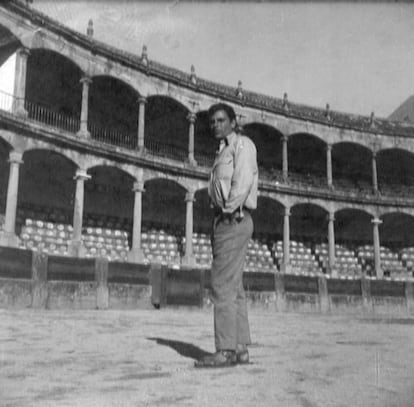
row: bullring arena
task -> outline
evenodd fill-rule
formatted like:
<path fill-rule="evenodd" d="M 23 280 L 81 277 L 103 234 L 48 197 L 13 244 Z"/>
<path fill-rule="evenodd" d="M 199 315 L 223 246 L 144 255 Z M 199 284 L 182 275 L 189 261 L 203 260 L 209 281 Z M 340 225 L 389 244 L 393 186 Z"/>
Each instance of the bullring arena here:
<path fill-rule="evenodd" d="M 152 317 L 174 330 L 186 329 L 183 319 L 199 333 L 210 307 L 208 296 L 211 255 L 209 236 L 211 217 L 206 186 L 216 147 L 208 131 L 207 108 L 220 100 L 234 107 L 241 130 L 256 143 L 260 176 L 258 208 L 254 213 L 255 232 L 249 246 L 244 276 L 255 328 L 267 338 L 257 344 L 258 364 L 235 370 L 240 380 L 267 374 L 285 374 L 286 365 L 277 366 L 277 354 L 260 360 L 261 346 L 271 346 L 271 318 L 288 327 L 279 345 L 294 353 L 296 347 L 286 339 L 298 329 L 317 336 L 310 321 L 334 337 L 342 330 L 345 337 L 325 346 L 335 354 L 341 354 L 339 347 L 356 343 L 378 352 L 350 351 L 355 359 L 374 357 L 374 380 L 356 397 L 349 395 L 352 405 L 413 405 L 407 373 L 412 366 L 403 355 L 412 355 L 412 315 L 414 311 L 414 126 L 371 116 L 353 115 L 291 102 L 286 93 L 277 98 L 247 91 L 240 80 L 232 87 L 198 77 L 193 66 L 186 73 L 154 61 L 145 45 L 139 54 L 132 54 L 95 40 L 92 19 L 84 33 L 76 32 L 20 1 L 8 1 L 0 4 L 0 65 L 15 57 L 14 93 L 0 92 L 0 301 L 3 331 L 15 339 L 15 349 L 3 338 L 1 362 L 19 378 L 19 360 L 9 356 L 26 345 L 11 327 L 18 320 L 28 339 L 43 336 L 47 326 L 66 317 L 72 333 L 89 328 L 99 335 L 99 323 L 130 326 L 133 318 L 141 319 L 151 332 Z M 316 406 L 350 406 L 334 396 L 339 387 L 333 386 L 326 400 L 309 395 L 314 383 L 293 397 L 295 383 L 284 383 L 292 392 L 255 400 L 246 395 L 236 405 L 271 405 L 287 396 L 283 405 Z M 12 374 L 3 379 L 11 391 L 4 405 L 95 405 L 84 393 L 65 404 L 66 389 L 32 402 L 29 389 L 21 397 Z M 391 350 L 390 326 L 379 315 L 398 316 L 395 334 L 400 347 L 397 359 L 403 369 L 387 376 L 389 389 L 378 391 L 381 362 L 375 359 Z M 183 391 L 183 398 L 149 396 L 145 399 L 122 396 L 118 404 L 107 393 L 107 405 L 189 405 L 195 393 Z M 175 361 L 167 375 L 162 375 L 162 366 L 152 372 L 150 356 L 144 360 L 152 386 L 190 365 Z M 153 328 L 154 341 L 141 336 L 142 344 L 156 357 L 155 343 L 175 349 L 167 332 Z M 307 361 L 318 360 L 330 352 L 308 342 Z M 300 383 L 300 360 L 293 360 L 289 366 Z M 56 333 L 45 339 L 51 350 L 60 340 Z M 351 369 L 348 373 L 364 382 L 370 376 Z M 207 405 L 208 394 L 199 393 L 197 405 Z M 365 327 L 369 340 L 355 327 L 359 323 Z M 120 340 L 105 333 L 104 343 Z M 105 406 L 96 387 L 95 402 Z M 120 363 L 116 357 L 106 359 L 107 365 Z M 209 342 L 199 336 L 199 345 L 207 348 Z M 384 335 L 380 341 L 374 332 L 377 328 Z M 37 328 L 30 327 L 29 318 L 36 320 Z M 227 371 L 222 380 L 234 381 Z M 73 366 L 80 362 L 74 350 Z M 113 310 L 128 309 L 123 316 Z M 217 376 L 204 376 L 213 383 Z M 49 309 L 47 316 L 36 310 Z M 42 348 L 33 351 L 41 358 Z M 184 333 L 176 343 L 184 343 Z M 359 315 L 357 322 L 348 315 Z M 131 342 L 125 348 L 132 352 Z"/>

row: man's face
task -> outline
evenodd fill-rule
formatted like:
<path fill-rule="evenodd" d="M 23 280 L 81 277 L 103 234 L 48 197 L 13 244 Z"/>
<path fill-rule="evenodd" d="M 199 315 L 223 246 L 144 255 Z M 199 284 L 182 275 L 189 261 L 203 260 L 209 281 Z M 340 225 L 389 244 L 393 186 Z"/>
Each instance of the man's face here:
<path fill-rule="evenodd" d="M 231 133 L 234 129 L 236 125 L 235 120 L 230 120 L 225 110 L 217 110 L 210 118 L 210 129 L 213 134 L 215 138 L 219 140 L 224 138 Z"/>

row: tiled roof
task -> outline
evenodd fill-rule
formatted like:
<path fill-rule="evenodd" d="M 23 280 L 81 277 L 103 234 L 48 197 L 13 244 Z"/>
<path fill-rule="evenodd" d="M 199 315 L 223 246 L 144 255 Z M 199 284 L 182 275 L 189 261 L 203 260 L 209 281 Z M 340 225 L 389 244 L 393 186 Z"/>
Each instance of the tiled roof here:
<path fill-rule="evenodd" d="M 333 126 L 378 134 L 385 134 L 414 137 L 414 126 L 399 122 L 394 122 L 376 117 L 372 126 L 370 117 L 333 111 L 329 111 L 329 119 L 324 109 L 289 102 L 286 110 L 282 99 L 261 94 L 242 89 L 242 99 L 237 96 L 237 88 L 197 77 L 196 86 L 190 81 L 190 74 L 149 59 L 147 65 L 143 63 L 140 56 L 115 48 L 88 36 L 70 29 L 43 13 L 28 7 L 19 0 L 8 0 L 1 5 L 39 25 L 44 26 L 69 40 L 92 50 L 96 53 L 102 54 L 131 66 L 135 69 L 159 77 L 186 87 L 194 88 L 203 93 L 211 95 L 247 106 L 285 115 L 292 118 L 325 124 Z"/>

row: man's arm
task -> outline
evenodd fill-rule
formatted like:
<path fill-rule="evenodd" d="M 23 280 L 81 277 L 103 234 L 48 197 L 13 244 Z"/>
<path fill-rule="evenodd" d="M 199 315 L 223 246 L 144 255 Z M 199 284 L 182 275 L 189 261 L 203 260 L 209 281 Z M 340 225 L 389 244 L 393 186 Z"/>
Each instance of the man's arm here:
<path fill-rule="evenodd" d="M 231 186 L 228 199 L 225 203 L 223 210 L 224 213 L 231 213 L 243 205 L 249 194 L 254 180 L 254 176 L 257 172 L 256 149 L 253 142 L 247 139 L 240 139 L 237 143 L 234 161 L 235 162 L 233 174 L 231 182 Z"/>

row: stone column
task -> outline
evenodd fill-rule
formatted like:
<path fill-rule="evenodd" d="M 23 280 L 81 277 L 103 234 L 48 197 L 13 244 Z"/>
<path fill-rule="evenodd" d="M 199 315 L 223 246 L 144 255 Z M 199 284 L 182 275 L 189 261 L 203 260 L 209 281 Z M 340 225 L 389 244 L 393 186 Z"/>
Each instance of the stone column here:
<path fill-rule="evenodd" d="M 283 178 L 285 182 L 288 180 L 288 147 L 287 145 L 288 137 L 284 135 L 282 138 L 282 170 Z"/>
<path fill-rule="evenodd" d="M 133 225 L 132 242 L 132 247 L 128 255 L 128 261 L 135 263 L 143 263 L 145 259 L 145 256 L 141 246 L 141 237 L 142 215 L 142 194 L 145 190 L 144 187 L 144 183 L 142 180 L 138 180 L 138 181 L 134 183 L 133 190 L 135 194 L 134 203 Z"/>
<path fill-rule="evenodd" d="M 77 134 L 84 137 L 89 137 L 90 135 L 87 127 L 88 123 L 88 107 L 89 91 L 89 87 L 92 81 L 88 76 L 84 76 L 80 81 L 82 84 L 82 99 L 81 112 L 80 125 L 80 129 Z"/>
<path fill-rule="evenodd" d="M 74 207 L 72 239 L 69 244 L 68 251 L 71 256 L 80 257 L 84 256 L 85 252 L 85 249 L 81 240 L 82 234 L 83 210 L 84 206 L 84 182 L 90 178 L 86 171 L 81 169 L 78 169 L 74 178 L 76 181 L 76 187 Z"/>
<path fill-rule="evenodd" d="M 0 232 L 0 245 L 12 247 L 17 247 L 19 243 L 19 239 L 15 233 L 15 226 L 17 206 L 18 196 L 19 172 L 20 165 L 23 163 L 22 158 L 22 153 L 15 151 L 11 151 L 9 157 L 10 168 L 9 171 L 9 176 L 6 205 L 5 220 L 3 231 Z"/>
<path fill-rule="evenodd" d="M 144 150 L 144 143 L 145 121 L 145 107 L 147 100 L 145 97 L 141 96 L 138 99 L 139 107 L 138 128 L 138 137 L 137 148 L 140 152 Z"/>
<path fill-rule="evenodd" d="M 335 245 L 334 224 L 334 212 L 329 212 L 328 223 L 328 266 L 330 274 L 335 277 L 337 276 L 337 271 L 335 268 Z"/>
<path fill-rule="evenodd" d="M 332 171 L 332 156 L 331 154 L 332 150 L 332 146 L 331 144 L 327 144 L 326 151 L 326 155 L 327 183 L 328 187 L 330 187 L 331 188 L 333 184 Z"/>
<path fill-rule="evenodd" d="M 181 261 L 181 266 L 189 268 L 194 267 L 196 264 L 195 257 L 193 253 L 192 234 L 193 236 L 193 213 L 194 191 L 188 191 L 185 196 L 186 206 L 186 230 L 185 234 L 186 239 L 185 246 L 185 252 L 183 257 Z"/>
<path fill-rule="evenodd" d="M 27 62 L 30 51 L 25 47 L 19 49 L 16 53 L 15 73 L 14 92 L 15 101 L 13 110 L 15 114 L 26 117 L 28 113 L 24 106 L 25 98 L 26 85 L 27 67 Z"/>
<path fill-rule="evenodd" d="M 383 223 L 382 222 L 379 218 L 375 217 L 371 222 L 373 225 L 373 234 L 374 256 L 374 266 L 376 275 L 379 279 L 383 277 L 383 273 L 381 268 L 380 249 L 379 227 L 379 225 Z"/>
<path fill-rule="evenodd" d="M 376 152 L 373 152 L 372 157 L 372 182 L 374 193 L 378 193 L 378 186 L 377 173 L 376 156 Z"/>
<path fill-rule="evenodd" d="M 189 122 L 189 129 L 188 150 L 188 163 L 191 165 L 196 166 L 197 164 L 194 157 L 194 132 L 195 128 L 196 114 L 191 112 L 187 117 L 187 118 Z"/>
<path fill-rule="evenodd" d="M 289 207 L 285 207 L 284 219 L 283 228 L 283 261 L 281 269 L 281 271 L 285 273 L 289 273 L 291 271 L 290 258 L 290 209 Z"/>

